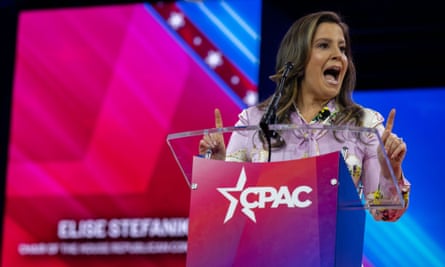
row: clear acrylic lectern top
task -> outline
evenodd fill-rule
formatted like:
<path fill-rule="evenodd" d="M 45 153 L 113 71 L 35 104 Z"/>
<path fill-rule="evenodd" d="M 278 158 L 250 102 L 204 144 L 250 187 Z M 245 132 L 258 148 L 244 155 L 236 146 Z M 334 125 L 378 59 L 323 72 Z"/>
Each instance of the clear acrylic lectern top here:
<path fill-rule="evenodd" d="M 376 129 L 372 128 L 344 126 L 316 126 L 306 125 L 302 126 L 291 124 L 278 124 L 269 126 L 269 130 L 278 132 L 285 141 L 287 146 L 299 144 L 304 144 L 304 151 L 298 151 L 299 155 L 294 159 L 299 159 L 305 157 L 313 157 L 334 152 L 341 152 L 344 158 L 346 152 L 344 149 L 346 143 L 365 142 L 362 146 L 366 149 L 373 149 L 377 150 L 374 156 L 380 156 L 382 160 L 376 160 L 377 164 L 371 166 L 376 169 L 374 173 L 382 173 L 386 170 L 385 175 L 379 175 L 379 184 L 391 185 L 396 190 L 396 195 L 386 198 L 376 200 L 373 198 L 369 199 L 362 192 L 361 184 L 357 184 L 357 192 L 364 208 L 378 207 L 385 208 L 404 208 L 405 205 L 400 188 L 392 170 L 381 139 Z M 247 136 L 252 137 L 252 140 L 258 137 L 261 130 L 259 126 L 253 126 L 214 128 L 169 134 L 167 137 L 167 142 L 176 161 L 184 176 L 186 181 L 191 189 L 195 189 L 192 179 L 192 170 L 194 157 L 198 156 L 199 146 L 199 142 L 204 135 L 209 134 L 218 133 L 223 135 L 226 147 L 232 134 L 241 134 Z M 280 149 L 272 149 L 272 161 L 280 161 Z M 331 138 L 331 142 L 317 142 L 322 135 L 325 138 Z M 373 140 L 372 144 L 366 144 L 367 140 Z M 349 169 L 352 173 L 355 170 Z"/>

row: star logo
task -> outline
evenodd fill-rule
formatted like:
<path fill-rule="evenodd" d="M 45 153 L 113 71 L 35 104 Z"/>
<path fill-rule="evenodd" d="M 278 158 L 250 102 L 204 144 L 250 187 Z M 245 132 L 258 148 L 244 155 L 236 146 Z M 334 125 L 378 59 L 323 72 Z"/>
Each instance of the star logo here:
<path fill-rule="evenodd" d="M 229 200 L 230 204 L 225 217 L 224 222 L 225 223 L 230 220 L 233 216 L 239 201 L 239 200 L 234 197 L 231 193 L 232 192 L 242 192 L 246 183 L 247 178 L 245 173 L 244 166 L 242 169 L 236 185 L 235 187 L 221 188 L 217 188 L 217 189 L 225 198 Z M 249 217 L 252 221 L 256 222 L 255 213 L 251 210 L 243 207 L 242 211 L 245 215 Z"/>
<path fill-rule="evenodd" d="M 247 178 L 245 173 L 244 166 L 242 169 L 236 185 L 235 187 L 223 188 L 217 188 L 218 191 L 226 198 L 230 201 L 230 204 L 225 217 L 224 222 L 225 223 L 231 219 L 232 218 L 239 201 L 235 197 L 234 198 L 230 192 L 241 192 L 243 189 L 245 185 Z"/>

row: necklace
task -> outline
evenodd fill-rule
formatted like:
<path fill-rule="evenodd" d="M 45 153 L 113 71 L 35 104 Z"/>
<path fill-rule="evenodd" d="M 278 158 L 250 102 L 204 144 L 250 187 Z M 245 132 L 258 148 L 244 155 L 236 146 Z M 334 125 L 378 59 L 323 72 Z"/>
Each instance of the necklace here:
<path fill-rule="evenodd" d="M 311 121 L 312 122 L 324 121 L 331 116 L 331 113 L 328 106 L 326 104 L 317 114 Z M 292 102 L 293 106 L 298 114 L 299 113 L 300 113 L 295 103 L 296 102 Z"/>

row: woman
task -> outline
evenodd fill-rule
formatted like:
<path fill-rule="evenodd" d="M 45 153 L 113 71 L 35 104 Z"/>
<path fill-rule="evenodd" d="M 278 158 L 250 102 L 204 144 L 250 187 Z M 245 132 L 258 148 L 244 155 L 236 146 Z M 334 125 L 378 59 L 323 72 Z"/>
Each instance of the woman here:
<path fill-rule="evenodd" d="M 281 42 L 276 59 L 276 73 L 271 77 L 278 85 L 282 85 L 281 96 L 278 100 L 274 124 L 293 124 L 299 126 L 348 126 L 374 128 L 378 131 L 390 161 L 390 165 L 400 187 L 405 201 L 405 209 L 373 209 L 372 213 L 377 220 L 397 221 L 407 209 L 410 184 L 404 176 L 402 170 L 402 163 L 407 151 L 406 143 L 392 132 L 395 114 L 394 108 L 389 114 L 386 126 L 382 125 L 384 120 L 380 113 L 354 103 L 352 96 L 356 81 L 356 72 L 352 57 L 348 27 L 337 13 L 326 11 L 306 15 L 295 22 L 289 29 Z M 242 161 L 261 162 L 269 160 L 279 160 L 294 159 L 321 154 L 336 148 L 341 150 L 357 188 L 362 187 L 368 200 L 376 201 L 382 197 L 388 198 L 397 197 L 396 189 L 389 180 L 380 176 L 390 177 L 390 169 L 376 167 L 385 166 L 378 148 L 378 137 L 372 134 L 357 142 L 357 139 L 340 141 L 322 131 L 310 137 L 310 142 L 304 142 L 303 137 L 297 133 L 284 132 L 270 143 L 262 130 L 256 134 L 245 134 L 238 132 L 233 134 L 226 149 L 222 135 L 214 134 L 204 136 L 199 145 L 200 155 L 210 150 L 214 159 L 224 159 L 234 161 Z M 272 96 L 256 106 L 247 108 L 240 113 L 236 126 L 259 125 L 274 98 Z M 223 127 L 220 112 L 216 108 L 215 113 L 216 128 Z M 268 149 L 269 143 L 273 149 Z M 324 151 L 324 147 L 330 148 Z"/>

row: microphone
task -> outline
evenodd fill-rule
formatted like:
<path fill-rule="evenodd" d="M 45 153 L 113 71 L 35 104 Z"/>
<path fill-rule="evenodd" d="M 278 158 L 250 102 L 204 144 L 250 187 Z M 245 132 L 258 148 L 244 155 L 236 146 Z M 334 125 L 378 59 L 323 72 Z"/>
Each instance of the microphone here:
<path fill-rule="evenodd" d="M 277 132 L 269 129 L 269 125 L 277 122 L 276 112 L 278 107 L 278 103 L 281 98 L 284 87 L 285 80 L 286 80 L 289 72 L 295 65 L 291 62 L 286 62 L 284 70 L 278 85 L 277 89 L 272 98 L 265 112 L 262 117 L 259 125 L 265 137 L 268 144 L 268 151 L 269 149 L 268 158 L 269 163 L 271 159 L 271 138 L 278 138 L 279 136 Z"/>
<path fill-rule="evenodd" d="M 284 87 L 284 83 L 287 78 L 289 72 L 295 65 L 291 62 L 287 62 L 281 78 L 276 91 L 273 96 L 273 97 L 268 106 L 260 122 L 260 127 L 267 139 L 270 139 L 271 137 L 276 138 L 278 134 L 274 131 L 270 131 L 269 124 L 273 124 L 276 123 L 276 114 L 278 103 L 281 98 Z"/>

